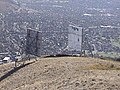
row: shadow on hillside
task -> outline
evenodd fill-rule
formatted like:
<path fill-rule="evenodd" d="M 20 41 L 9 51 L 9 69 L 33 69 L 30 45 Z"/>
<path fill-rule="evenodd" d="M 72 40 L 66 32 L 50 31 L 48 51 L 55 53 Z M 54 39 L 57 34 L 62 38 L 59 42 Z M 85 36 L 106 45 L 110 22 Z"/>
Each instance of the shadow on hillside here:
<path fill-rule="evenodd" d="M 30 65 L 31 64 L 35 62 L 31 62 L 26 64 L 25 64 L 18 67 L 14 68 L 6 73 L 6 74 L 1 77 L 0 78 L 0 82 L 8 77 L 19 70 L 25 67 L 26 66 Z"/>
<path fill-rule="evenodd" d="M 54 58 L 61 57 L 79 57 L 76 55 L 67 55 L 61 54 L 63 55 L 60 54 L 56 54 L 58 55 L 51 55 L 43 57 L 45 58 L 49 58 L 53 57 L 51 58 L 56 57 Z"/>

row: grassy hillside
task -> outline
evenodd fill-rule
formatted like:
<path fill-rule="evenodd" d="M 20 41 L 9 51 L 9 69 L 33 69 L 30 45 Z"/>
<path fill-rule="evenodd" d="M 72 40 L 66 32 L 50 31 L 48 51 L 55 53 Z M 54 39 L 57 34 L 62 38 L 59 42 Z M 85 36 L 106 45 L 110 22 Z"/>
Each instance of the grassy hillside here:
<path fill-rule="evenodd" d="M 6 78 L 2 79 L 0 83 L 0 89 L 3 90 L 84 90 L 101 90 L 101 88 L 104 90 L 118 90 L 120 87 L 120 63 L 118 62 L 113 61 L 109 60 L 105 60 L 89 58 L 71 57 L 61 57 L 57 58 L 42 58 L 37 61 L 32 60 L 28 62 L 26 62 L 26 65 L 22 67 L 20 67 L 15 70 L 12 69 L 13 65 L 13 64 L 0 65 L 0 77 L 5 77 L 6 73 L 7 73 L 8 77 L 7 75 Z"/>

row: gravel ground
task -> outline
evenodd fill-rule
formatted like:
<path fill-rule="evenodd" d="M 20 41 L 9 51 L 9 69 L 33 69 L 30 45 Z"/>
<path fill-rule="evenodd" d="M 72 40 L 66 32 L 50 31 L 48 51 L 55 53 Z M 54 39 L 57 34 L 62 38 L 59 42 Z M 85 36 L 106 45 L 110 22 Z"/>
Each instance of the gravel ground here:
<path fill-rule="evenodd" d="M 71 57 L 59 57 L 57 58 L 42 58 L 37 61 L 31 60 L 33 61 L 26 62 L 26 65 L 22 67 L 16 68 L 18 69 L 13 69 L 13 64 L 9 64 L 3 65 L 0 66 L 0 77 L 4 78 L 6 74 L 6 77 L 0 81 L 0 90 L 120 90 L 120 62 L 118 62 L 107 60 L 95 59 L 91 58 Z"/>

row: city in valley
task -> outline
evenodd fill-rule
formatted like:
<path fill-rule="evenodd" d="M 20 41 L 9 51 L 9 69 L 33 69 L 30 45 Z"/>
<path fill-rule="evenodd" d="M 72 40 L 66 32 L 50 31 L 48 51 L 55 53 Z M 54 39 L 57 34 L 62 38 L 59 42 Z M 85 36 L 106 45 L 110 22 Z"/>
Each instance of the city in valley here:
<path fill-rule="evenodd" d="M 120 90 L 120 36 L 120 0 L 0 0 L 0 90 Z"/>

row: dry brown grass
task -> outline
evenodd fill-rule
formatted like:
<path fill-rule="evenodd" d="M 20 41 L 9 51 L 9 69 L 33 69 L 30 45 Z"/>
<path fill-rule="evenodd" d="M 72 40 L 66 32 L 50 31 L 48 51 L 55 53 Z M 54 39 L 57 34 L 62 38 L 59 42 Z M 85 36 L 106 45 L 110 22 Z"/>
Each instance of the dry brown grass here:
<path fill-rule="evenodd" d="M 43 58 L 22 68 L 17 70 L 17 71 L 12 74 L 11 75 L 0 82 L 0 90 L 84 90 L 101 90 L 102 87 L 102 90 L 119 90 L 120 86 L 120 63 L 118 62 L 113 61 L 109 60 L 105 60 L 89 58 L 73 57 L 61 57 L 59 58 Z M 0 75 L 4 75 L 6 73 L 3 73 L 5 68 L 7 73 L 7 71 L 12 68 L 12 64 L 8 64 L 10 65 L 6 65 L 0 66 L 0 71 L 2 68 L 2 74 Z M 30 62 L 26 62 L 26 64 L 32 62 L 31 60 Z"/>
<path fill-rule="evenodd" d="M 89 66 L 85 68 L 82 69 L 91 70 L 120 70 L 120 67 L 117 67 L 113 64 L 97 64 Z"/>

